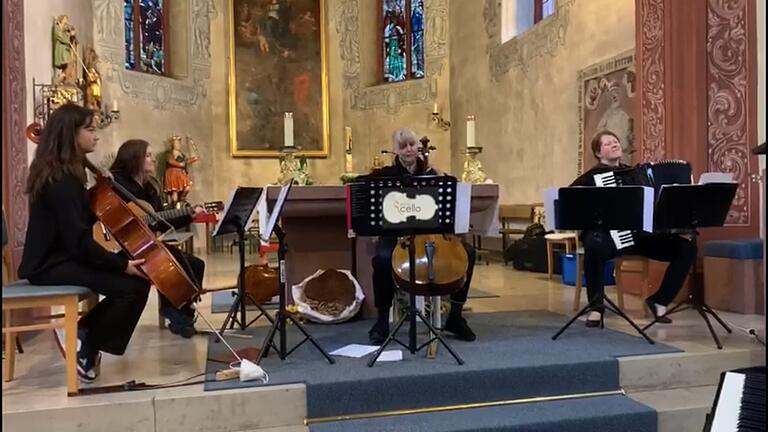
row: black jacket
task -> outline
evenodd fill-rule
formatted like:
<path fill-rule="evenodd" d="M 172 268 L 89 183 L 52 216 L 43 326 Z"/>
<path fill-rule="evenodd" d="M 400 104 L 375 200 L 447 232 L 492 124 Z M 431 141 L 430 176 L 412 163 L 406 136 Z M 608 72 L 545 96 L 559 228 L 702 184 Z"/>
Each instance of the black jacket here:
<path fill-rule="evenodd" d="M 396 156 L 394 164 L 374 170 L 369 174 L 356 178 L 359 180 L 363 180 L 367 178 L 384 177 L 400 177 L 414 175 L 437 175 L 438 173 L 433 168 L 425 169 L 424 163 L 422 159 L 417 159 L 417 167 L 414 174 L 410 173 L 406 167 L 405 167 Z"/>
<path fill-rule="evenodd" d="M 570 186 L 596 186 L 594 179 L 594 175 L 620 170 L 628 169 L 631 166 L 621 163 L 620 163 L 618 167 L 607 165 L 602 163 L 598 163 L 586 172 L 581 175 L 572 182 Z"/>
<path fill-rule="evenodd" d="M 29 225 L 27 229 L 25 245 L 19 271 L 19 277 L 27 278 L 53 266 L 68 261 L 76 261 L 90 267 L 110 271 L 121 272 L 126 269 L 128 261 L 125 257 L 110 253 L 98 244 L 93 238 L 93 224 L 97 221 L 90 207 L 88 194 L 84 186 L 76 176 L 66 175 L 59 179 L 56 179 L 45 185 L 36 200 L 30 203 Z"/>
<path fill-rule="evenodd" d="M 145 201 L 150 204 L 155 211 L 158 212 L 163 210 L 163 205 L 162 200 L 156 188 L 147 182 L 143 187 L 132 177 L 118 171 L 113 172 L 114 180 L 134 196 L 138 199 Z M 169 219 L 166 220 L 176 229 L 182 228 L 190 224 L 193 221 L 191 215 L 187 215 Z M 149 226 L 154 231 L 165 231 L 167 227 L 161 221 Z M 124 196 L 120 194 L 123 199 L 127 202 L 131 201 L 130 197 Z"/>

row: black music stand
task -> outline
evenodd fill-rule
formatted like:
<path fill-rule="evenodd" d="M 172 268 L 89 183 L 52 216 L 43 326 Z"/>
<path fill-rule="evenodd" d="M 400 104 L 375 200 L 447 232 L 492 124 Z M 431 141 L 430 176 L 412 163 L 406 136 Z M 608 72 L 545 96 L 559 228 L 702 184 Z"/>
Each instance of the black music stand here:
<path fill-rule="evenodd" d="M 654 229 L 659 230 L 683 230 L 690 231 L 692 235 L 691 241 L 696 243 L 699 235 L 698 228 L 713 227 L 720 227 L 724 224 L 733 199 L 738 188 L 738 183 L 712 183 L 697 185 L 665 185 L 661 188 L 654 213 Z M 722 345 L 707 315 L 711 315 L 728 333 L 733 333 L 730 328 L 703 299 L 703 294 L 693 288 L 687 299 L 669 309 L 665 316 L 689 309 L 696 310 L 704 320 L 713 339 L 718 349 L 722 349 Z M 656 317 L 652 322 L 646 325 L 642 330 L 646 330 L 658 322 Z"/>
<path fill-rule="evenodd" d="M 619 187 L 572 187 L 560 188 L 554 204 L 555 216 L 555 225 L 557 229 L 601 231 L 616 230 L 651 231 L 650 224 L 649 206 L 653 201 L 653 188 L 638 186 Z M 604 293 L 586 304 L 586 306 L 569 320 L 551 339 L 556 340 L 573 322 L 596 306 L 606 303 L 605 308 L 624 319 L 645 339 L 651 344 L 655 344 L 653 340 Z M 604 321 L 601 316 L 601 328 L 604 328 Z"/>
<path fill-rule="evenodd" d="M 270 316 L 252 296 L 245 291 L 245 235 L 247 227 L 253 218 L 257 204 L 263 190 L 262 188 L 246 187 L 238 187 L 231 195 L 225 208 L 223 217 L 214 229 L 213 236 L 217 236 L 234 233 L 238 236 L 237 242 L 239 247 L 239 266 L 238 287 L 235 299 L 222 325 L 220 333 L 224 332 L 228 326 L 231 330 L 237 322 L 241 330 L 246 329 L 263 316 L 273 323 L 273 319 Z M 248 323 L 246 316 L 246 299 L 250 299 L 260 312 L 258 316 Z M 240 318 L 236 317 L 239 309 Z"/>
<path fill-rule="evenodd" d="M 456 202 L 457 183 L 455 178 L 448 176 L 411 176 L 401 178 L 392 177 L 368 178 L 362 183 L 347 185 L 348 228 L 351 235 L 372 236 L 389 236 L 408 237 L 409 266 L 411 270 L 409 276 L 411 285 L 415 286 L 415 236 L 421 234 L 443 234 L 454 233 L 458 204 L 446 204 Z M 387 338 L 368 363 L 369 368 L 373 366 L 380 355 L 393 340 L 414 354 L 438 340 L 461 366 L 465 364 L 463 360 L 452 348 L 416 306 L 416 296 L 413 290 L 409 290 L 409 306 Z M 429 195 L 438 208 L 431 219 L 419 219 L 412 216 L 396 221 L 388 219 L 388 212 L 384 207 L 386 195 L 394 192 L 404 194 L 409 198 L 413 198 L 417 195 Z M 419 346 L 417 340 L 417 317 L 428 327 L 431 336 L 428 341 Z M 409 323 L 409 343 L 406 344 L 394 337 L 407 319 Z M 438 198 L 441 193 L 443 199 Z"/>
<path fill-rule="evenodd" d="M 285 239 L 285 233 L 277 223 L 285 201 L 293 183 L 289 183 L 282 187 L 276 203 L 271 213 L 267 226 L 263 232 L 261 240 L 268 241 L 274 232 L 278 239 L 279 291 L 279 307 L 274 320 L 267 334 L 260 351 L 255 361 L 256 365 L 260 363 L 262 359 L 268 355 L 270 348 L 274 347 L 282 361 L 284 360 L 300 346 L 308 340 L 331 364 L 335 363 L 334 359 L 325 351 L 300 322 L 286 312 L 286 303 L 287 287 L 285 273 L 285 259 L 288 248 Z M 286 319 L 290 321 L 295 327 L 303 333 L 305 338 L 288 351 L 287 346 Z M 279 344 L 275 345 L 274 338 L 279 331 Z"/>

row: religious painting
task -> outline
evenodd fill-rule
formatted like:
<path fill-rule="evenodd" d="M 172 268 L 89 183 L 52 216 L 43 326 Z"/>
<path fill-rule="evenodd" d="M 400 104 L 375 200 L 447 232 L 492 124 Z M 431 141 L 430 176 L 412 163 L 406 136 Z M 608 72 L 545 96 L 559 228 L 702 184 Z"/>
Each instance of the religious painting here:
<path fill-rule="evenodd" d="M 623 162 L 629 164 L 633 163 L 636 150 L 634 139 L 634 128 L 636 81 L 636 76 L 633 51 L 628 51 L 610 59 L 583 69 L 578 73 L 579 97 L 578 101 L 579 119 L 579 135 L 578 172 L 582 173 L 597 162 L 590 147 L 591 141 L 596 133 L 603 130 L 610 130 L 619 137 L 623 148 Z"/>
<path fill-rule="evenodd" d="M 325 27 L 325 0 L 232 0 L 230 6 L 229 110 L 230 118 L 230 143 L 232 155 L 236 157 L 280 157 L 286 134 L 284 122 L 285 113 L 292 113 L 293 143 L 306 157 L 327 157 L 329 152 L 328 102 Z"/>

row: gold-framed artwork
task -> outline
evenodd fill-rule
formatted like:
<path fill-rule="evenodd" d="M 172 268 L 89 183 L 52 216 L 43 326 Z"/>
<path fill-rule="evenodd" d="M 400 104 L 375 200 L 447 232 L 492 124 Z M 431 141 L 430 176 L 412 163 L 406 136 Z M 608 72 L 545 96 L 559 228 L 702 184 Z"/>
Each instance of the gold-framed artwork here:
<path fill-rule="evenodd" d="M 597 162 L 590 148 L 590 143 L 594 135 L 601 130 L 610 130 L 619 136 L 623 150 L 622 162 L 629 164 L 633 163 L 636 150 L 634 139 L 634 114 L 636 87 L 636 79 L 634 50 L 629 50 L 578 71 L 578 106 L 579 126 L 578 173 L 584 172 Z"/>
<path fill-rule="evenodd" d="M 277 158 L 284 143 L 284 116 L 287 111 L 293 113 L 294 144 L 306 157 L 327 157 L 329 153 L 329 128 L 327 56 L 326 47 L 326 0 L 228 0 L 229 12 L 229 78 L 228 89 L 230 148 L 233 157 L 254 157 Z"/>

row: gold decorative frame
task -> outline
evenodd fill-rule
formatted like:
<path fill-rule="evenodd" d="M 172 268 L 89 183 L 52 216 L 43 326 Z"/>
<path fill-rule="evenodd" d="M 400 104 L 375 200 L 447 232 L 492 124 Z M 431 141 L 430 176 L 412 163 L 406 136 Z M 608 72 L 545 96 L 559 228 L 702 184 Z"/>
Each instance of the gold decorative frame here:
<path fill-rule="evenodd" d="M 280 150 L 270 149 L 258 150 L 242 149 L 238 147 L 237 132 L 237 112 L 235 54 L 235 0 L 226 0 L 229 14 L 228 21 L 229 36 L 228 83 L 228 103 L 230 152 L 233 157 L 268 158 L 278 158 L 282 156 Z M 327 46 L 327 31 L 326 27 L 327 23 L 327 0 L 317 0 L 319 4 L 321 82 L 322 96 L 321 94 L 322 149 L 301 149 L 302 142 L 295 142 L 303 156 L 314 158 L 325 158 L 329 156 L 329 143 L 330 139 L 329 120 L 329 104 Z"/>

